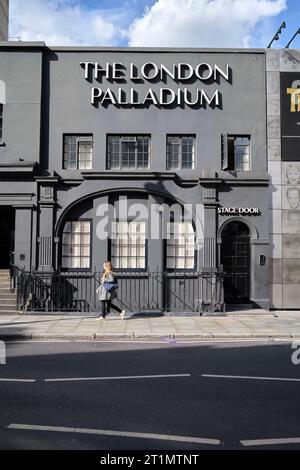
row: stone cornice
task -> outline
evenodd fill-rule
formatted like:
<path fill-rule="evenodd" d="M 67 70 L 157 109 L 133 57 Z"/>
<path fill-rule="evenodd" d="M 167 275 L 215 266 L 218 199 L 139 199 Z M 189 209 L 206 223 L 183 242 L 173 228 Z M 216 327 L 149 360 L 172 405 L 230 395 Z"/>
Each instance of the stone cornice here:
<path fill-rule="evenodd" d="M 147 172 L 139 171 L 133 171 L 129 172 L 125 171 L 108 171 L 100 172 L 86 171 L 82 171 L 81 173 L 84 179 L 149 179 L 153 180 L 158 179 L 164 179 L 173 180 L 177 177 L 176 173 L 164 172 L 157 172 L 145 171 Z"/>

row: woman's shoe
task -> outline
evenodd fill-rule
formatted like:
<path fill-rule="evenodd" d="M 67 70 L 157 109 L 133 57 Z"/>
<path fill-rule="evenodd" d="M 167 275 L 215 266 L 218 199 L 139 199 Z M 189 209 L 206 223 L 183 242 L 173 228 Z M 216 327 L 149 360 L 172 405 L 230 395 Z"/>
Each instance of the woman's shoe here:
<path fill-rule="evenodd" d="M 123 320 L 125 316 L 126 312 L 125 310 L 122 310 L 120 314 L 121 321 L 122 320 Z"/>
<path fill-rule="evenodd" d="M 105 317 L 101 316 L 97 318 L 97 321 L 100 321 L 105 320 Z"/>

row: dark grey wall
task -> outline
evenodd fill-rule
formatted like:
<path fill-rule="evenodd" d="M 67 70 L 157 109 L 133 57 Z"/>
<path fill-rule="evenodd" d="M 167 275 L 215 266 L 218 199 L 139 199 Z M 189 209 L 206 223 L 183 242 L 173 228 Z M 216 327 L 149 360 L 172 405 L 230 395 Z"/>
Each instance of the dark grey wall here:
<path fill-rule="evenodd" d="M 40 157 L 40 130 L 41 86 L 42 60 L 42 52 L 23 49 L 20 51 L 17 49 L 4 49 L 0 44 L 0 80 L 4 81 L 6 88 L 6 102 L 4 111 L 3 132 L 3 140 L 7 146 L 0 148 L 0 162 L 11 162 L 18 161 L 21 157 L 26 161 L 34 161 L 38 162 Z"/>
<path fill-rule="evenodd" d="M 94 153 L 93 170 L 98 171 L 105 170 L 106 133 L 150 133 L 152 137 L 151 146 L 151 170 L 156 171 L 165 170 L 166 133 L 194 133 L 197 138 L 197 156 L 196 171 L 205 168 L 220 170 L 220 136 L 222 132 L 241 133 L 252 134 L 252 150 L 255 157 L 254 167 L 259 171 L 266 171 L 265 126 L 265 59 L 263 53 L 251 52 L 227 53 L 209 52 L 155 52 L 151 51 L 131 52 L 127 50 L 114 52 L 108 51 L 88 51 L 56 50 L 49 56 L 50 92 L 50 121 L 49 146 L 50 170 L 62 169 L 62 133 L 90 132 L 94 134 Z M 227 63 L 232 71 L 232 83 L 228 83 L 221 76 L 219 84 L 213 83 L 208 85 L 204 82 L 196 81 L 190 84 L 177 84 L 168 76 L 166 83 L 134 83 L 129 80 L 125 83 L 111 83 L 104 79 L 100 84 L 96 79 L 90 84 L 84 77 L 84 71 L 79 64 L 86 61 L 97 62 L 103 66 L 107 63 L 120 62 L 128 68 L 131 61 L 139 67 L 147 61 L 165 65 L 170 68 L 175 63 L 186 62 L 194 66 L 203 62 L 217 65 L 224 69 Z M 222 109 L 192 109 L 188 107 L 172 109 L 159 109 L 151 105 L 148 109 L 119 109 L 113 106 L 95 108 L 90 103 L 90 90 L 92 86 L 116 90 L 119 86 L 128 91 L 132 86 L 143 96 L 150 86 L 155 91 L 162 87 L 168 87 L 176 91 L 178 87 L 187 86 L 192 93 L 197 87 L 202 88 L 210 95 L 217 87 L 223 95 Z"/>

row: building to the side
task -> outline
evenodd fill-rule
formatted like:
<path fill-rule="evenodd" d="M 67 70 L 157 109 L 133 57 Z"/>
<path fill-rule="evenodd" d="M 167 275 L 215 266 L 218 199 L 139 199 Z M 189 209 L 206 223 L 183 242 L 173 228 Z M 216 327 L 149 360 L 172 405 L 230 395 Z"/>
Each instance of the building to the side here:
<path fill-rule="evenodd" d="M 8 39 L 8 35 L 9 15 L 9 0 L 0 0 L 0 41 L 7 41 Z"/>
<path fill-rule="evenodd" d="M 270 193 L 270 229 L 271 233 L 270 268 L 270 306 L 276 308 L 300 308 L 300 302 L 299 288 L 300 284 L 300 116 L 300 50 L 276 49 L 267 51 L 266 59 L 267 73 L 267 109 L 268 131 L 268 167 L 271 178 Z"/>
<path fill-rule="evenodd" d="M 7 268 L 10 262 L 28 271 L 70 273 L 93 273 L 101 270 L 103 261 L 111 259 L 116 270 L 122 269 L 129 276 L 150 277 L 157 282 L 156 273 L 167 273 L 159 282 L 168 282 L 167 288 L 161 287 L 164 297 L 169 292 L 184 303 L 185 293 L 172 289 L 169 278 L 175 273 L 184 280 L 195 273 L 216 273 L 225 271 L 224 293 L 226 304 L 249 304 L 269 308 L 269 257 L 270 253 L 269 182 L 266 139 L 267 131 L 266 98 L 266 52 L 260 49 L 214 50 L 66 47 L 48 48 L 43 43 L 1 42 L 0 50 L 0 268 Z M 279 141 L 274 119 L 268 106 L 269 169 L 273 175 L 280 156 L 274 150 Z M 294 210 L 281 212 L 292 218 Z M 294 250 L 286 241 L 285 250 Z M 276 99 L 277 88 L 269 99 Z M 272 266 L 277 257 L 272 254 Z M 282 287 L 282 282 L 271 282 Z"/>

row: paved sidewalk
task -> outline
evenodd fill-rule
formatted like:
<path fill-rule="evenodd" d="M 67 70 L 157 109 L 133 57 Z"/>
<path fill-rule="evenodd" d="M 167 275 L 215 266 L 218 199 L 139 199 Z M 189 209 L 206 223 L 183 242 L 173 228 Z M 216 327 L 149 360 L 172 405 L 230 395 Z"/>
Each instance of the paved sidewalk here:
<path fill-rule="evenodd" d="M 141 340 L 145 339 L 150 340 L 158 339 L 163 340 L 190 339 L 261 338 L 300 339 L 300 311 L 289 312 L 285 311 L 268 312 L 263 310 L 255 314 L 251 311 L 244 311 L 237 314 L 231 314 L 225 317 L 167 316 L 147 316 L 135 315 L 129 316 L 122 321 L 117 316 L 111 316 L 101 322 L 97 321 L 96 316 L 46 315 L 0 315 L 0 339 L 4 340 L 15 339 L 82 339 Z"/>

